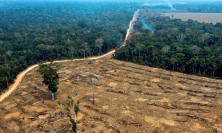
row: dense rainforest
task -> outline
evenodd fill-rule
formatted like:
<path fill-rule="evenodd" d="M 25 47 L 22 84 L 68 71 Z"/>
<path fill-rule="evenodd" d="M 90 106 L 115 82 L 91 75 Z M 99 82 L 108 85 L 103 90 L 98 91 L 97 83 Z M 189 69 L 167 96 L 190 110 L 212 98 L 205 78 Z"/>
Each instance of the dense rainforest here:
<path fill-rule="evenodd" d="M 145 22 L 148 22 L 152 20 L 155 28 L 155 32 L 153 33 L 149 30 L 144 28 L 141 23 L 138 23 L 135 28 L 138 30 L 131 34 L 133 36 L 127 43 L 126 47 L 119 48 L 116 52 L 116 57 L 117 59 L 131 62 L 150 66 L 155 67 L 162 68 L 175 71 L 203 76 L 207 76 L 219 78 L 222 78 L 222 24 L 220 23 L 215 24 L 201 23 L 191 20 L 186 21 L 182 21 L 179 19 L 171 19 L 168 17 L 159 16 L 155 17 L 145 18 Z"/>
<path fill-rule="evenodd" d="M 29 1 L 1 1 L 0 4 L 0 93 L 8 88 L 15 78 L 17 74 L 29 66 L 43 61 L 69 59 L 80 58 L 91 56 L 100 55 L 109 51 L 119 46 L 123 43 L 127 29 L 135 11 L 139 9 L 144 9 L 148 8 L 141 3 L 135 2 L 71 2 Z M 192 73 L 205 76 L 221 77 L 221 46 L 221 23 L 215 24 L 217 25 L 200 23 L 190 20 L 186 22 L 176 19 L 172 20 L 168 17 L 162 17 L 153 11 L 151 14 L 147 13 L 146 18 L 137 24 L 137 31 L 132 39 L 127 42 L 127 46 L 118 50 L 116 56 L 117 59 L 124 60 L 151 66 L 164 68 L 166 69 L 188 73 Z M 180 10 L 195 12 L 221 12 L 221 4 L 205 6 L 201 6 L 192 4 L 188 10 L 187 5 L 179 4 L 174 7 Z M 141 23 L 148 23 L 148 26 L 153 25 L 154 33 L 143 27 Z"/>
<path fill-rule="evenodd" d="M 6 89 L 13 81 L 17 74 L 31 65 L 42 61 L 57 60 L 79 58 L 90 56 L 100 55 L 113 49 L 122 43 L 125 37 L 127 27 L 134 13 L 138 8 L 136 3 L 130 3 L 88 2 L 89 3 L 83 2 L 36 2 L 37 4 L 27 2 L 25 7 L 23 2 L 15 2 L 13 8 L 1 8 L 0 13 L 0 92 Z"/>

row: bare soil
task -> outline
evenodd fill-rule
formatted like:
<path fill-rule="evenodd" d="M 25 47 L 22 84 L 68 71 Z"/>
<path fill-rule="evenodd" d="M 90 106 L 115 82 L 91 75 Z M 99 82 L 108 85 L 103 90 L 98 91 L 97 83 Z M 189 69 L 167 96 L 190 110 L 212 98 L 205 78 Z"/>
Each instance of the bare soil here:
<path fill-rule="evenodd" d="M 174 19 L 181 19 L 183 21 L 187 21 L 189 19 L 195 20 L 200 22 L 211 23 L 216 24 L 218 22 L 222 23 L 222 13 L 164 13 L 164 16 L 170 16 L 168 17 L 172 18 L 172 14 L 174 15 Z"/>
<path fill-rule="evenodd" d="M 60 82 L 55 102 L 51 100 L 51 94 L 42 82 L 42 76 L 35 72 L 37 68 L 27 72 L 20 85 L 15 91 L 0 103 L 0 132 L 10 133 L 21 132 L 43 133 L 53 131 L 63 131 L 68 133 L 71 129 L 69 119 L 67 119 L 66 112 L 63 106 L 58 105 L 57 102 L 59 100 L 65 103 L 69 106 L 67 98 L 73 89 L 79 95 L 75 98 L 80 100 L 80 111 L 77 117 L 81 122 L 78 126 L 79 132 L 93 133 L 114 133 L 119 132 L 128 133 L 137 133 L 141 132 L 148 133 L 164 133 L 168 132 L 173 133 L 189 133 L 194 132 L 205 133 L 222 132 L 222 84 L 221 80 L 207 78 L 184 74 L 135 64 L 116 60 L 108 58 L 102 58 L 93 60 L 66 62 L 60 63 L 65 67 L 59 71 Z M 101 80 L 95 86 L 95 104 L 92 104 L 92 87 L 84 81 L 84 77 L 88 74 L 93 74 Z"/>

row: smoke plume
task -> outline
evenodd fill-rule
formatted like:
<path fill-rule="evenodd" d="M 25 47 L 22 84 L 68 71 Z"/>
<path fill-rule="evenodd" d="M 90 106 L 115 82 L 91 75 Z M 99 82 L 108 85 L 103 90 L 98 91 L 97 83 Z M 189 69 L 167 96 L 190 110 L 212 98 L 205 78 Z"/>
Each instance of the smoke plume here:
<path fill-rule="evenodd" d="M 166 5 L 172 9 L 170 10 L 176 10 L 173 6 L 171 2 L 168 0 L 158 1 L 158 0 L 155 2 L 149 1 L 149 0 L 142 6 L 149 6 L 153 7 L 161 5 Z"/>
<path fill-rule="evenodd" d="M 134 29 L 135 25 L 139 22 L 142 23 L 143 27 L 152 31 L 153 33 L 154 31 L 154 29 L 152 24 L 146 24 L 145 22 L 141 17 L 143 14 L 144 16 L 144 11 L 140 9 L 138 9 L 134 14 L 133 18 L 130 22 L 129 28 L 128 28 L 126 36 L 124 42 L 123 46 L 127 45 L 126 44 L 126 42 L 130 37 L 131 39 L 131 32 L 132 34 L 135 30 Z M 146 13 L 145 16 L 148 16 Z"/>
<path fill-rule="evenodd" d="M 144 28 L 151 30 L 153 33 L 154 31 L 154 29 L 152 24 L 146 24 L 144 20 L 142 19 L 141 19 L 138 21 L 142 23 Z"/>
<path fill-rule="evenodd" d="M 124 45 L 125 45 L 127 40 L 128 40 L 129 37 L 130 39 L 130 34 L 134 31 L 134 27 L 136 23 L 140 16 L 140 9 L 139 9 L 134 13 L 133 20 L 132 19 L 129 26 L 129 30 L 128 28 L 127 33 L 124 41 Z"/>
<path fill-rule="evenodd" d="M 176 10 L 173 6 L 171 2 L 167 0 L 164 0 L 168 5 L 171 9 L 172 10 Z"/>

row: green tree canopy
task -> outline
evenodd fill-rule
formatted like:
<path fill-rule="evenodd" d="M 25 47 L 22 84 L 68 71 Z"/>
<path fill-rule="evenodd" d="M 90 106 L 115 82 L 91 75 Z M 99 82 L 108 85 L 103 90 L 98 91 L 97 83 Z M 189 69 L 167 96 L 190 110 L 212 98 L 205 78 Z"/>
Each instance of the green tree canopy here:
<path fill-rule="evenodd" d="M 44 63 L 39 64 L 39 69 L 36 71 L 39 73 L 42 75 L 43 75 L 43 80 L 42 82 L 46 85 L 48 85 L 48 89 L 52 92 L 52 100 L 54 100 L 54 93 L 57 92 L 58 87 L 59 83 L 59 77 L 57 72 L 61 69 L 62 66 L 55 63 L 52 63 L 52 62 L 48 64 L 42 64 Z"/>

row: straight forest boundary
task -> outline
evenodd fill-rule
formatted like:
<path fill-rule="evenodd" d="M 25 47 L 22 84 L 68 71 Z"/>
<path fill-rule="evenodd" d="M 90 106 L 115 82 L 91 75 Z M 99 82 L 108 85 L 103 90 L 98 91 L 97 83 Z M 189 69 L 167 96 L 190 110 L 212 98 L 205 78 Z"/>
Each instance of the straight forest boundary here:
<path fill-rule="evenodd" d="M 161 13 L 165 16 L 169 16 L 172 20 L 172 14 L 174 15 L 174 19 L 181 19 L 183 21 L 187 21 L 189 19 L 195 20 L 200 22 L 211 23 L 216 24 L 217 22 L 222 23 L 222 13 Z"/>
<path fill-rule="evenodd" d="M 4 100 L 7 97 L 15 90 L 19 87 L 21 82 L 26 74 L 28 72 L 37 67 L 38 67 L 38 64 L 34 65 L 33 65 L 29 67 L 25 70 L 20 73 L 16 78 L 14 82 L 5 93 L 1 94 L 0 98 L 0 102 Z M 103 55 L 96 57 L 91 57 L 84 59 L 78 59 L 70 60 L 66 60 L 52 61 L 55 63 L 65 62 L 74 61 L 89 60 L 93 60 L 102 58 L 108 56 L 112 55 L 115 51 L 116 50 L 113 50 Z M 47 63 L 49 63 L 48 61 Z"/>
<path fill-rule="evenodd" d="M 78 126 L 78 133 L 90 133 L 94 132 L 117 133 L 135 132 L 136 133 L 142 132 L 147 133 L 157 132 L 161 133 L 168 132 L 174 133 L 183 132 L 198 132 L 205 133 L 222 132 L 222 84 L 221 80 L 202 77 L 164 70 L 112 59 L 110 57 L 113 51 L 111 51 L 107 56 L 94 57 L 86 60 L 64 61 L 57 62 L 65 67 L 58 72 L 60 79 L 59 88 L 55 95 L 55 101 L 51 101 L 51 94 L 42 82 L 42 76 L 36 72 L 37 67 L 26 72 L 17 89 L 0 103 L 0 132 L 44 133 L 53 132 L 63 132 L 70 133 L 70 122 L 67 118 L 66 111 L 63 106 L 58 105 L 57 102 L 59 100 L 69 106 L 67 98 L 74 89 L 74 93 L 79 93 L 75 98 L 80 100 L 80 111 L 77 116 L 77 120 L 82 121 Z M 95 93 L 95 104 L 93 104 L 93 95 L 92 86 L 85 81 L 85 77 L 90 74 L 100 78 L 99 82 L 94 85 Z"/>

